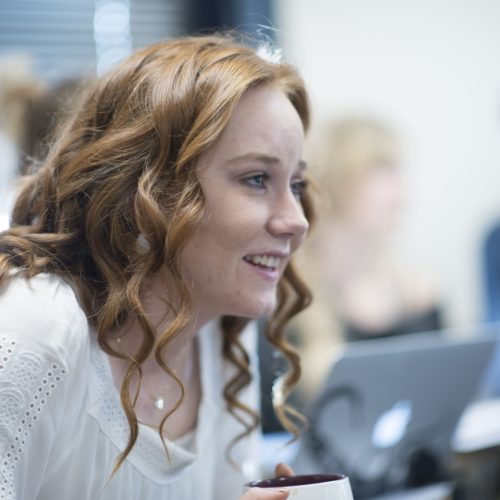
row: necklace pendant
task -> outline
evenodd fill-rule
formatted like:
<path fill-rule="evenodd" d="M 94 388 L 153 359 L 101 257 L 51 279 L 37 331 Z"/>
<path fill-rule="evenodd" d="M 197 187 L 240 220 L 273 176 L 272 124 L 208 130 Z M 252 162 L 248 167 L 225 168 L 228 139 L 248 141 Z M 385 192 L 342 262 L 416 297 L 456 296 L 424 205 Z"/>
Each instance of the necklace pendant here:
<path fill-rule="evenodd" d="M 154 404 L 155 408 L 159 410 L 163 410 L 164 408 L 164 399 L 161 397 L 156 397 L 158 398 L 154 398 Z"/>

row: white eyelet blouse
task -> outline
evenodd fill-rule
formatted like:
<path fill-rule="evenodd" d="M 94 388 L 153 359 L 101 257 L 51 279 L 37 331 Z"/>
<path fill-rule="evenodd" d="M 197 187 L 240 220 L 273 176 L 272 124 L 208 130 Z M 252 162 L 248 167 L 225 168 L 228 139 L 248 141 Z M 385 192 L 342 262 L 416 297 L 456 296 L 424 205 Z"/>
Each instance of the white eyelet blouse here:
<path fill-rule="evenodd" d="M 16 276 L 0 294 L 0 500 L 232 500 L 241 496 L 243 482 L 259 476 L 256 461 L 258 434 L 239 442 L 234 455 L 247 474 L 236 471 L 224 458 L 225 447 L 243 428 L 226 410 L 221 391 L 233 368 L 222 359 L 220 332 L 215 322 L 206 326 L 199 334 L 202 392 L 196 430 L 174 442 L 167 441 L 170 459 L 168 460 L 159 436 L 152 428 L 141 425 L 137 443 L 114 477 L 110 477 L 116 458 L 127 444 L 128 426 L 111 373 L 107 357 L 101 350 L 71 287 L 55 275 L 42 274 L 29 280 Z M 256 375 L 256 341 L 255 326 L 249 326 L 242 335 L 253 362 L 253 371 Z M 239 398 L 253 408 L 257 408 L 257 380 Z"/>

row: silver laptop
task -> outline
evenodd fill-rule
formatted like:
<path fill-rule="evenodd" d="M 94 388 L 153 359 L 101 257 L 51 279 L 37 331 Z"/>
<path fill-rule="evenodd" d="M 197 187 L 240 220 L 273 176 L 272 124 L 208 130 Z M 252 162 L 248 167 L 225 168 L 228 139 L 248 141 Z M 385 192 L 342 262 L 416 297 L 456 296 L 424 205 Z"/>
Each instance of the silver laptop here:
<path fill-rule="evenodd" d="M 498 339 L 489 326 L 475 328 L 474 336 L 467 332 L 445 331 L 406 335 L 389 339 L 380 339 L 347 344 L 344 352 L 334 364 L 326 381 L 317 398 L 307 411 L 310 428 L 303 436 L 292 465 L 297 473 L 340 472 L 349 475 L 356 499 L 371 498 L 381 494 L 449 481 L 450 441 L 459 417 L 467 404 L 474 398 Z"/>

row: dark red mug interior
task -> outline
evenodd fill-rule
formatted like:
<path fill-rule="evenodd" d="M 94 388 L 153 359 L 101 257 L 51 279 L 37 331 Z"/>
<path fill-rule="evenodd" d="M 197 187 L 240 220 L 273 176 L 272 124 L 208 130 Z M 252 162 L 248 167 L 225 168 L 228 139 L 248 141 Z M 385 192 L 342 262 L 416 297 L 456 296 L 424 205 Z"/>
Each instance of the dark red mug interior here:
<path fill-rule="evenodd" d="M 250 482 L 245 485 L 247 487 L 271 488 L 284 487 L 289 487 L 307 485 L 316 484 L 344 479 L 346 476 L 339 474 L 311 474 L 309 475 L 300 475 L 284 477 L 280 477 L 262 480 L 258 480 Z"/>

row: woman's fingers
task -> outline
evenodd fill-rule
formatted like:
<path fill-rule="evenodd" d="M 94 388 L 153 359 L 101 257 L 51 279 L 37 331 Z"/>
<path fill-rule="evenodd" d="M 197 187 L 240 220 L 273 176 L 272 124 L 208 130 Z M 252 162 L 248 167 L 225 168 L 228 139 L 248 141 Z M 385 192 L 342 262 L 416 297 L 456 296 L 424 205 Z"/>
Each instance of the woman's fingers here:
<path fill-rule="evenodd" d="M 288 498 L 288 492 L 284 491 L 280 491 L 272 490 L 264 488 L 250 488 L 239 500 L 284 500 Z M 293 476 L 295 473 L 291 467 L 283 463 L 278 463 L 275 468 L 275 477 Z"/>
<path fill-rule="evenodd" d="M 279 491 L 262 488 L 250 488 L 239 500 L 284 500 L 288 498 L 288 492 L 284 491 Z"/>
<path fill-rule="evenodd" d="M 296 474 L 295 473 L 291 467 L 286 464 L 282 463 L 280 463 L 276 465 L 275 470 L 275 477 L 293 476 Z"/>

